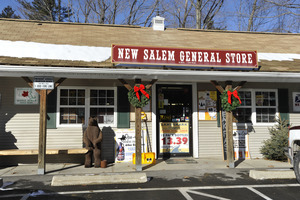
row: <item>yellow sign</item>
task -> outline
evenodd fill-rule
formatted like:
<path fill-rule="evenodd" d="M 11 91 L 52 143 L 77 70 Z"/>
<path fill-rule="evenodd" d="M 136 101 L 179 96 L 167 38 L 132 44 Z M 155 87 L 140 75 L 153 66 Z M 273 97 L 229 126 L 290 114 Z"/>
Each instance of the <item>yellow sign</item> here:
<path fill-rule="evenodd" d="M 189 122 L 161 122 L 160 125 L 160 153 L 189 153 Z"/>

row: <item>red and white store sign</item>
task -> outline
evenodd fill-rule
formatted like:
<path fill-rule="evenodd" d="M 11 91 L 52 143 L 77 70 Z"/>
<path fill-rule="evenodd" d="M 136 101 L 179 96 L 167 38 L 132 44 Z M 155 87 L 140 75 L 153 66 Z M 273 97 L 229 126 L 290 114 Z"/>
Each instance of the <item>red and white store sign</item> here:
<path fill-rule="evenodd" d="M 257 51 L 222 50 L 196 49 L 175 48 L 167 47 L 155 47 L 139 46 L 117 45 L 112 44 L 112 63 L 134 64 L 151 65 L 162 65 L 181 66 L 194 67 L 204 67 L 241 68 L 258 68 Z"/>

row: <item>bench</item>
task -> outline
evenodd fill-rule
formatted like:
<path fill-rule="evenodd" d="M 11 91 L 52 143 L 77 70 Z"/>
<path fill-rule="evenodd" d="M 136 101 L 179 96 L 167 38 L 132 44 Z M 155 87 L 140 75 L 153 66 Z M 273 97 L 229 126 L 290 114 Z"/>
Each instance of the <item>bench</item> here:
<path fill-rule="evenodd" d="M 84 154 L 88 152 L 88 150 L 84 148 L 81 148 L 77 149 L 48 149 L 46 150 L 46 154 L 52 155 L 59 154 Z M 0 156 L 4 156 L 19 155 L 38 155 L 38 150 L 31 150 L 23 149 L 25 150 L 15 149 L 10 149 L 8 150 L 0 150 Z"/>

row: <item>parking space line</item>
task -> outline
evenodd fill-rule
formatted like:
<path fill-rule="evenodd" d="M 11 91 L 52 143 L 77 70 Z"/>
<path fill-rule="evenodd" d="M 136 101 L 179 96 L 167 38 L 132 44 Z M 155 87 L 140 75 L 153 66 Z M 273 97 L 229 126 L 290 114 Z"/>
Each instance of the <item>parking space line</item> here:
<path fill-rule="evenodd" d="M 99 193 L 120 192 L 135 192 L 140 191 L 138 192 L 155 191 L 172 191 L 176 190 L 178 191 L 189 200 L 190 194 L 189 196 L 187 192 L 200 195 L 207 194 L 192 190 L 203 190 L 212 189 L 210 190 L 219 189 L 237 189 L 244 188 L 248 189 L 262 197 L 268 200 L 271 199 L 262 193 L 254 189 L 255 188 L 259 188 L 280 187 L 300 187 L 300 184 L 268 184 L 266 185 L 243 185 L 221 186 L 205 186 L 185 187 L 181 187 L 159 188 L 148 188 L 126 189 L 114 189 L 98 190 L 94 190 L 72 191 L 54 192 L 48 193 L 44 193 L 40 195 L 59 195 L 78 194 L 82 194 Z M 7 198 L 23 196 L 28 195 L 26 194 L 11 194 L 7 195 L 4 195 L 0 196 L 0 199 Z M 216 197 L 220 199 L 222 197 Z"/>
<path fill-rule="evenodd" d="M 219 200 L 231 200 L 229 199 L 213 195 L 208 194 L 201 192 L 196 191 L 188 190 L 189 193 L 191 193 L 202 196 L 208 197 Z"/>
<path fill-rule="evenodd" d="M 251 187 L 245 187 L 250 190 L 256 194 L 267 200 L 272 200 L 272 199 L 262 193 L 255 189 Z"/>
<path fill-rule="evenodd" d="M 191 196 L 186 192 L 189 190 L 185 189 L 179 189 L 179 193 L 180 191 L 182 195 L 188 200 L 193 200 Z"/>

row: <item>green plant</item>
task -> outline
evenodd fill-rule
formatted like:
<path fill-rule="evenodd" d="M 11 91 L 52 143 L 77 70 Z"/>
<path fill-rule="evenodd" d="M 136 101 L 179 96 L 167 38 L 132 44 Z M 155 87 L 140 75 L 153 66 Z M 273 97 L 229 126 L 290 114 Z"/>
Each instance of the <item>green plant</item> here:
<path fill-rule="evenodd" d="M 271 138 L 262 142 L 265 144 L 261 147 L 260 151 L 266 159 L 275 160 L 286 161 L 287 157 L 284 150 L 288 145 L 288 139 L 289 125 L 287 120 L 281 120 L 280 118 L 276 120 L 277 124 L 276 123 L 273 127 L 269 128 L 269 133 L 270 131 Z"/>

